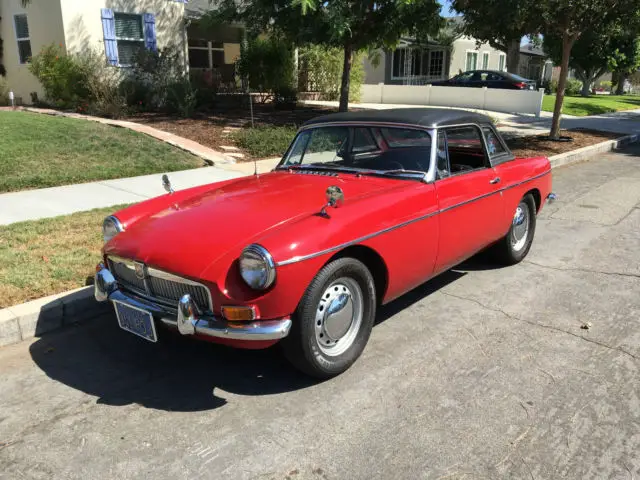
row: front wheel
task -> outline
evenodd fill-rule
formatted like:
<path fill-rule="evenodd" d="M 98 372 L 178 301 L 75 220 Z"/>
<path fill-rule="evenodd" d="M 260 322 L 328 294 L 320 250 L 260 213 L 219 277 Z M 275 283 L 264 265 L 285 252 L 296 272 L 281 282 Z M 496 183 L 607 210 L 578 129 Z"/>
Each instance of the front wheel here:
<path fill-rule="evenodd" d="M 296 310 L 291 331 L 288 337 L 283 340 L 285 355 L 294 366 L 309 375 L 324 379 L 338 375 L 348 369 L 362 353 L 368 341 L 374 323 L 376 308 L 376 295 L 374 283 L 371 273 L 363 263 L 353 258 L 340 258 L 326 265 L 316 276 L 306 291 Z"/>
<path fill-rule="evenodd" d="M 525 258 L 529 251 L 533 241 L 536 225 L 536 204 L 531 194 L 527 194 L 519 202 L 514 212 L 511 226 L 507 235 L 494 246 L 494 251 L 500 262 L 509 265 L 517 264 Z"/>

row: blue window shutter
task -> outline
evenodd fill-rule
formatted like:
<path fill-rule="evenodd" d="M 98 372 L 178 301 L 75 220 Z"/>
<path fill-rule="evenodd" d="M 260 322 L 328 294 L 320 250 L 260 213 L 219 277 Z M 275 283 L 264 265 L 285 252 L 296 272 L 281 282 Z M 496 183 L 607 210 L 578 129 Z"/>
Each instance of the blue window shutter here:
<path fill-rule="evenodd" d="M 155 52 L 157 51 L 156 30 L 155 16 L 150 13 L 144 13 L 144 25 L 145 45 L 147 49 Z"/>
<path fill-rule="evenodd" d="M 101 9 L 101 13 L 104 37 L 105 50 L 106 56 L 110 64 L 116 66 L 118 65 L 118 53 L 115 29 L 115 19 L 113 10 L 105 8 Z"/>

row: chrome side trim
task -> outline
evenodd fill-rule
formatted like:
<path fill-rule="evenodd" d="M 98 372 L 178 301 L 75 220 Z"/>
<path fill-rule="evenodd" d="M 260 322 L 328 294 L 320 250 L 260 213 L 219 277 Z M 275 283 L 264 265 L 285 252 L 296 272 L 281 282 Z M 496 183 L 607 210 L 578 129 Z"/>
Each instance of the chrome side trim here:
<path fill-rule="evenodd" d="M 372 238 L 377 236 L 394 230 L 429 218 L 436 215 L 440 212 L 438 211 L 433 212 L 382 230 L 359 238 L 312 254 L 296 257 L 277 263 L 276 266 L 283 266 L 317 257 L 329 253 L 336 251 Z"/>
<path fill-rule="evenodd" d="M 542 177 L 552 172 L 550 170 L 526 180 L 504 187 L 503 188 L 448 207 L 444 209 L 433 212 L 382 230 L 324 250 L 311 254 L 295 257 L 276 263 L 278 267 L 287 265 L 307 260 L 343 249 L 349 246 L 357 244 L 375 237 L 406 226 L 419 221 L 425 220 L 439 214 L 470 203 L 502 192 L 509 189 L 514 188 Z"/>

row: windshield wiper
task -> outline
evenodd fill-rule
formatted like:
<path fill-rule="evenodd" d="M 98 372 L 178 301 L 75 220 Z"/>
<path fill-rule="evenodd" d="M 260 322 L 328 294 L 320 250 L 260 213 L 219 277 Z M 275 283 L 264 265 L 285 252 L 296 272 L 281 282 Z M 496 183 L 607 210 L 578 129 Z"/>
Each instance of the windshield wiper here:
<path fill-rule="evenodd" d="M 365 169 L 335 165 L 327 165 L 328 162 L 322 165 L 318 164 L 288 165 L 279 167 L 276 169 L 311 170 L 329 170 L 348 173 L 352 173 L 358 175 L 370 175 L 385 176 L 389 175 L 396 176 L 414 176 L 419 175 L 423 181 L 426 181 L 426 172 L 421 171 L 400 169 L 384 170 Z"/>

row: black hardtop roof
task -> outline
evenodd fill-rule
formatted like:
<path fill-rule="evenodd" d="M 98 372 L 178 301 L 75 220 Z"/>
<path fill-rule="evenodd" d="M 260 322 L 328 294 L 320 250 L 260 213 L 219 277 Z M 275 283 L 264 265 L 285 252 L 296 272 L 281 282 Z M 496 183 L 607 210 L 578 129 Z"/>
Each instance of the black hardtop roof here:
<path fill-rule="evenodd" d="M 353 111 L 323 115 L 306 122 L 303 126 L 316 125 L 327 123 L 339 123 L 346 122 L 353 123 L 368 122 L 413 125 L 433 128 L 468 123 L 491 124 L 492 120 L 488 116 L 459 109 L 435 108 L 395 108 L 393 109 Z"/>

